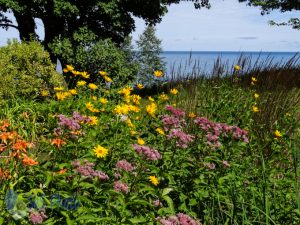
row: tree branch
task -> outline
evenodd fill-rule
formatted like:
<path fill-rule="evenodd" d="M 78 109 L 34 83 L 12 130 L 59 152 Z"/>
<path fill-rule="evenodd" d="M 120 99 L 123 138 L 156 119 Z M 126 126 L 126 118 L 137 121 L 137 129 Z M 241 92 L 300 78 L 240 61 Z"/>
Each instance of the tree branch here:
<path fill-rule="evenodd" d="M 6 27 L 6 28 L 10 27 L 14 28 L 18 30 L 19 29 L 18 26 L 11 24 L 0 23 L 0 27 Z"/>

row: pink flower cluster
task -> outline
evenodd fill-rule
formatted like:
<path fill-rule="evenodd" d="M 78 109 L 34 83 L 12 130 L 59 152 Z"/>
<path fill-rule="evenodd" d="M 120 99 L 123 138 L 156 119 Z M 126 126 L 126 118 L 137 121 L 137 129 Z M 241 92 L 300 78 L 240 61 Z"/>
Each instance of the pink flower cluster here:
<path fill-rule="evenodd" d="M 33 224 L 40 224 L 42 223 L 44 219 L 48 218 L 45 214 L 45 209 L 43 208 L 38 211 L 33 210 L 30 212 L 29 219 Z"/>
<path fill-rule="evenodd" d="M 167 131 L 171 129 L 172 128 L 181 128 L 186 125 L 185 120 L 174 116 L 175 115 L 163 115 L 162 117 L 162 121 L 164 126 L 164 130 Z"/>
<path fill-rule="evenodd" d="M 183 148 L 187 148 L 189 143 L 193 141 L 195 137 L 186 133 L 181 129 L 186 126 L 186 123 L 184 118 L 186 113 L 182 110 L 169 105 L 165 106 L 166 110 L 172 113 L 172 115 L 165 115 L 162 117 L 162 121 L 164 126 L 165 131 L 169 131 L 169 133 L 167 136 L 168 139 L 176 139 L 176 146 L 179 147 Z"/>
<path fill-rule="evenodd" d="M 180 118 L 184 118 L 185 116 L 185 112 L 183 110 L 176 108 L 174 108 L 174 107 L 170 105 L 166 105 L 165 108 L 166 110 L 170 112 L 176 117 Z"/>
<path fill-rule="evenodd" d="M 120 181 L 115 181 L 114 184 L 114 190 L 118 192 L 128 193 L 129 191 L 129 186 L 127 184 Z"/>
<path fill-rule="evenodd" d="M 181 128 L 187 125 L 186 124 L 184 117 L 185 117 L 185 112 L 182 110 L 166 104 L 165 109 L 168 111 L 172 113 L 172 115 L 164 115 L 162 118 L 162 123 L 163 121 L 165 131 L 167 131 L 171 129 L 172 128 Z"/>
<path fill-rule="evenodd" d="M 134 168 L 131 163 L 130 164 L 127 160 L 123 159 L 125 160 L 121 160 L 117 162 L 116 167 L 118 170 L 123 170 L 127 172 L 130 172 L 134 170 Z"/>
<path fill-rule="evenodd" d="M 85 159 L 83 165 L 77 160 L 75 160 L 72 164 L 75 168 L 78 173 L 83 176 L 87 177 L 91 179 L 95 177 L 96 177 L 101 180 L 107 180 L 109 179 L 108 175 L 101 171 L 95 170 L 92 168 L 96 165 L 93 163 L 91 163 L 86 160 Z"/>
<path fill-rule="evenodd" d="M 86 123 L 91 121 L 91 118 L 89 117 L 83 116 L 77 112 L 73 112 L 72 118 L 69 118 L 62 114 L 58 115 L 59 120 L 58 124 L 60 127 L 64 127 L 68 128 L 68 129 L 73 131 L 81 129 L 80 128 L 80 123 Z"/>
<path fill-rule="evenodd" d="M 162 158 L 161 154 L 158 151 L 147 146 L 135 144 L 132 145 L 132 146 L 137 153 L 144 156 L 147 160 L 157 160 Z"/>
<path fill-rule="evenodd" d="M 198 125 L 202 130 L 206 132 L 207 143 L 212 146 L 217 147 L 221 146 L 221 141 L 220 143 L 219 139 L 221 135 L 227 137 L 231 135 L 234 139 L 238 140 L 242 140 L 244 142 L 248 143 L 249 141 L 247 136 L 248 132 L 236 126 L 232 126 L 222 123 L 217 123 L 209 120 L 209 119 L 202 117 L 197 117 L 194 121 L 194 123 Z"/>
<path fill-rule="evenodd" d="M 175 216 L 171 216 L 167 218 L 160 218 L 162 217 L 155 218 L 163 225 L 201 225 L 201 223 L 200 223 L 189 216 L 185 214 L 181 213 L 180 213 Z"/>
<path fill-rule="evenodd" d="M 172 129 L 168 135 L 167 136 L 168 140 L 169 139 L 175 138 L 176 140 L 176 146 L 179 147 L 183 148 L 187 148 L 189 143 L 193 141 L 195 137 L 192 135 L 187 134 L 181 130 L 179 129 Z"/>

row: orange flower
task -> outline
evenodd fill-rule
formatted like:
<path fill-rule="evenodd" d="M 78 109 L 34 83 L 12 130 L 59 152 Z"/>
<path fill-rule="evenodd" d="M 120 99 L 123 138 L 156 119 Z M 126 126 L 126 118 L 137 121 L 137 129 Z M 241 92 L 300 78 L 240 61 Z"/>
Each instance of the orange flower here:
<path fill-rule="evenodd" d="M 11 140 L 15 139 L 18 135 L 17 132 L 13 131 L 14 132 L 2 132 L 0 135 L 0 140 L 1 140 L 5 143 L 7 143 L 7 140 Z"/>
<path fill-rule="evenodd" d="M 29 157 L 25 154 L 23 152 L 22 157 L 23 155 L 23 160 L 22 161 L 24 165 L 29 165 L 30 166 L 39 164 L 38 163 L 38 162 Z"/>
<path fill-rule="evenodd" d="M 6 131 L 6 128 L 9 127 L 10 124 L 8 120 L 4 120 L 3 119 L 2 124 L 0 127 L 1 132 L 2 131 Z"/>
<path fill-rule="evenodd" d="M 62 169 L 57 172 L 59 174 L 64 174 L 67 170 L 68 169 Z"/>
<path fill-rule="evenodd" d="M 83 133 L 79 130 L 77 131 L 70 131 L 70 134 L 75 135 L 81 135 Z"/>
<path fill-rule="evenodd" d="M 60 147 L 64 144 L 66 144 L 66 142 L 59 138 L 56 138 L 52 140 L 51 143 L 52 145 L 56 145 L 58 148 L 62 148 Z"/>
<path fill-rule="evenodd" d="M 11 177 L 8 172 L 6 169 L 6 171 L 1 168 L 0 169 L 0 180 L 3 179 L 7 179 L 11 178 Z"/>
<path fill-rule="evenodd" d="M 0 153 L 2 153 L 5 149 L 6 151 L 7 146 L 4 144 L 0 144 Z"/>
<path fill-rule="evenodd" d="M 15 150 L 19 151 L 23 151 L 26 152 L 26 148 L 28 147 L 28 143 L 26 141 L 22 140 L 17 140 L 13 146 L 12 148 Z"/>

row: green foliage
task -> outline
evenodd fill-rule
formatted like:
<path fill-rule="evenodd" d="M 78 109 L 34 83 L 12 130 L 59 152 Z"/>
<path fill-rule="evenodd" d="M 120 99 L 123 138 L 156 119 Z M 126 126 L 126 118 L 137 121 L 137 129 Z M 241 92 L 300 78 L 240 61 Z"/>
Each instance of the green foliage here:
<path fill-rule="evenodd" d="M 164 71 L 166 70 L 165 66 L 166 64 L 159 55 L 162 52 L 161 41 L 156 37 L 155 32 L 156 30 L 154 26 L 147 26 L 144 32 L 139 36 L 139 40 L 136 41 L 138 53 L 137 51 L 137 58 L 141 66 L 140 70 L 139 71 L 137 79 L 139 83 L 150 86 L 154 84 L 154 82 L 160 80 L 155 78 L 153 75 L 156 70 Z"/>
<path fill-rule="evenodd" d="M 127 36 L 135 29 L 135 21 L 133 16 L 140 18 L 151 24 L 159 23 L 167 11 L 167 5 L 179 3 L 181 0 L 168 0 L 158 1 L 146 0 L 142 1 L 138 0 L 117 0 L 101 1 L 97 0 L 87 1 L 75 1 L 57 0 L 53 1 L 37 0 L 20 1 L 18 0 L 0 0 L 0 28 L 7 29 L 13 27 L 19 31 L 21 40 L 30 40 L 31 36 L 39 40 L 35 30 L 36 22 L 34 19 L 41 19 L 45 30 L 45 38 L 41 42 L 48 51 L 48 45 L 58 38 L 62 41 L 66 38 L 72 38 L 75 32 L 81 28 L 86 27 L 92 32 L 97 35 L 97 39 L 105 39 L 109 38 L 116 43 L 122 43 Z M 210 6 L 206 0 L 197 1 L 197 8 Z M 19 26 L 15 26 L 13 21 L 7 17 L 7 12 L 12 12 Z M 50 52 L 53 62 L 56 62 L 51 51 Z"/>
<path fill-rule="evenodd" d="M 236 82 L 232 83 L 227 79 L 199 79 L 176 84 L 179 92 L 175 91 L 138 100 L 137 96 L 132 94 L 129 87 L 122 89 L 111 89 L 101 86 L 94 91 L 85 86 L 76 87 L 77 95 L 58 101 L 47 96 L 47 102 L 40 102 L 17 100 L 5 105 L 0 111 L 0 169 L 0 195 L 4 196 L 10 188 L 19 195 L 12 199 L 15 204 L 8 208 L 5 200 L 0 199 L 0 220 L 8 224 L 25 224 L 29 222 L 31 213 L 27 207 L 36 205 L 35 213 L 44 205 L 48 218 L 44 218 L 44 224 L 140 224 L 159 225 L 158 220 L 183 213 L 205 225 L 226 224 L 238 225 L 242 224 L 295 225 L 300 224 L 299 201 L 299 120 L 299 89 L 290 90 L 290 94 L 263 93 L 257 76 L 257 83 L 244 87 Z M 16 149 L 15 143 L 20 139 L 34 144 L 26 145 L 26 154 L 40 164 L 34 165 L 24 165 L 23 156 L 15 157 Z M 141 137 L 150 158 L 156 153 L 149 154 L 149 148 L 156 150 L 162 157 L 156 160 L 151 160 L 133 147 L 138 142 Z M 178 133 L 189 139 L 188 135 L 194 136 L 185 147 L 176 136 L 170 137 L 179 130 L 186 134 Z M 99 144 L 108 150 L 107 155 L 102 157 L 96 157 L 94 150 Z M 4 142 L 5 134 L 13 131 L 18 133 L 17 139 L 8 139 Z M 121 159 L 131 164 L 132 168 L 126 171 L 121 165 L 117 166 Z M 122 190 L 116 188 L 117 181 L 122 183 L 126 188 Z M 254 104 L 261 110 L 254 113 L 251 109 Z M 156 113 L 149 115 L 150 107 Z M 5 126 L 5 119 L 9 119 L 9 125 Z M 53 198 L 53 194 L 59 194 L 60 198 Z M 297 110 L 290 110 L 293 103 Z M 153 182 L 153 175 L 157 179 L 157 183 Z M 293 101 L 289 102 L 285 100 L 292 97 Z M 91 124 L 91 118 L 98 120 Z M 140 110 L 131 111 L 136 107 Z M 282 108 L 281 103 L 289 113 Z M 268 104 L 272 110 L 268 111 Z M 81 169 L 77 169 L 80 162 Z M 170 106 L 177 104 L 176 108 Z M 156 129 L 161 128 L 160 133 Z"/>
<path fill-rule="evenodd" d="M 131 52 L 127 49 L 127 51 L 124 51 L 116 46 L 110 39 L 102 40 L 98 40 L 96 35 L 85 28 L 83 28 L 74 34 L 72 38 L 67 38 L 61 41 L 57 39 L 51 46 L 52 51 L 57 57 L 61 59 L 62 65 L 70 64 L 80 71 L 86 71 L 91 75 L 88 81 L 96 83 L 104 83 L 104 81 L 101 77 L 98 72 L 103 71 L 107 72 L 109 76 L 113 79 L 111 86 L 113 88 L 122 86 L 132 82 L 135 78 L 138 67 L 137 63 L 130 59 Z M 74 87 L 76 79 L 67 79 L 70 87 Z"/>
<path fill-rule="evenodd" d="M 241 2 L 247 2 L 248 5 L 253 6 L 257 6 L 261 8 L 261 13 L 262 15 L 267 14 L 274 10 L 278 10 L 281 12 L 287 12 L 295 10 L 300 10 L 300 5 L 299 1 L 291 0 L 271 0 L 273 1 L 267 0 L 263 0 L 259 1 L 255 0 L 238 0 Z M 275 22 L 272 20 L 270 21 L 270 25 L 285 26 L 292 26 L 293 29 L 300 29 L 300 22 L 299 18 L 290 18 L 287 22 L 283 22 L 279 23 Z"/>
<path fill-rule="evenodd" d="M 36 98 L 42 90 L 49 90 L 58 85 L 62 85 L 62 77 L 55 71 L 55 67 L 50 60 L 48 54 L 39 43 L 34 42 L 22 43 L 14 42 L 6 46 L 0 48 L 0 72 L 1 76 L 0 85 L 0 96 L 1 100 L 19 97 L 32 98 Z"/>

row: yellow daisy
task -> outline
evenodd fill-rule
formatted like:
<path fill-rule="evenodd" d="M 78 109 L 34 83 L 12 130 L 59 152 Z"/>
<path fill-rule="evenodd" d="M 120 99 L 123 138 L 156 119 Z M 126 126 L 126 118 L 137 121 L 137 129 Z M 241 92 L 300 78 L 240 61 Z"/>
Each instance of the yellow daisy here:
<path fill-rule="evenodd" d="M 108 149 L 105 148 L 100 145 L 96 145 L 98 146 L 94 147 L 94 151 L 95 155 L 99 158 L 104 158 L 106 157 L 108 153 Z"/>
<path fill-rule="evenodd" d="M 149 179 L 153 185 L 157 186 L 159 183 L 158 179 L 154 176 L 149 176 Z"/>

